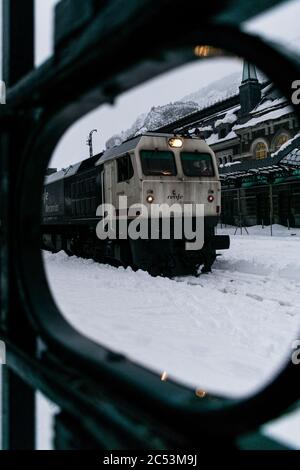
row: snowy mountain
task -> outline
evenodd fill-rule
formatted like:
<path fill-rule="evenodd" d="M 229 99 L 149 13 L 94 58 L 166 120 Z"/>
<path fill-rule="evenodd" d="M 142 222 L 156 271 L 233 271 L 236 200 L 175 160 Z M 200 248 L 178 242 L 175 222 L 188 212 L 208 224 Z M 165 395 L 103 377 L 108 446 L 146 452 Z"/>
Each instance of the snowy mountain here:
<path fill-rule="evenodd" d="M 139 116 L 130 128 L 118 134 L 113 135 L 106 143 L 106 148 L 112 148 L 112 147 L 120 144 L 127 139 L 149 131 L 153 131 L 158 128 L 168 124 L 194 112 L 198 111 L 199 107 L 196 103 L 189 101 L 178 101 L 176 102 L 167 104 L 167 105 L 152 107 L 148 113 Z"/>
<path fill-rule="evenodd" d="M 241 80 L 241 72 L 236 72 L 211 83 L 195 92 L 188 95 L 182 98 L 182 101 L 193 101 L 197 103 L 200 109 L 236 94 L 238 93 Z"/>
<path fill-rule="evenodd" d="M 175 102 L 160 106 L 152 107 L 149 112 L 139 116 L 130 128 L 118 134 L 112 136 L 106 143 L 106 148 L 111 148 L 120 144 L 127 139 L 148 131 L 152 131 L 177 120 L 183 117 L 236 94 L 239 92 L 239 88 L 241 81 L 241 72 L 236 72 L 215 81 L 193 93 L 184 97 L 180 100 Z M 263 81 L 263 74 L 258 74 L 259 81 Z"/>

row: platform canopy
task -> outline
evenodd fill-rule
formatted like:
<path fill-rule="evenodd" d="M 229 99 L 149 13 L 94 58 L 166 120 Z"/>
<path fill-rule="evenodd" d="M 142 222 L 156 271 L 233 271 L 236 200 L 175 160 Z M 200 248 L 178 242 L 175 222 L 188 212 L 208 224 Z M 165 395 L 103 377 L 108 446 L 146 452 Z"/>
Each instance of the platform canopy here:
<path fill-rule="evenodd" d="M 298 135 L 283 145 L 281 149 L 270 157 L 260 160 L 247 160 L 243 162 L 229 164 L 219 169 L 220 175 L 221 182 L 231 182 L 234 180 L 239 180 L 253 176 L 267 176 L 274 175 L 272 176 L 284 175 L 288 176 L 292 175 L 295 170 L 300 168 L 300 135 Z"/>

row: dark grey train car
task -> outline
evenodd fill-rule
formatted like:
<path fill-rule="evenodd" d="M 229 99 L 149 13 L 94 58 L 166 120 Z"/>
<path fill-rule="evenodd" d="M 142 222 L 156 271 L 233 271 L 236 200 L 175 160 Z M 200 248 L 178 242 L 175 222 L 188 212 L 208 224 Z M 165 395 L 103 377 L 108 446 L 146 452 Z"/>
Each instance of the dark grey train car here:
<path fill-rule="evenodd" d="M 60 220 L 63 220 L 65 212 L 65 204 L 64 183 L 64 179 L 58 177 L 60 176 L 55 174 L 49 177 L 48 185 L 45 188 L 43 196 L 43 210 L 44 208 L 43 214 L 44 220 L 50 223 L 52 221 L 56 223 Z"/>
<path fill-rule="evenodd" d="M 42 223 L 42 232 L 43 248 L 55 251 L 64 250 L 70 254 L 76 251 L 75 246 L 79 235 L 88 239 L 90 232 L 95 232 L 95 228 L 98 221 L 95 216 L 97 207 L 102 201 L 102 193 L 100 176 L 100 172 L 95 170 L 95 162 L 100 159 L 101 153 L 92 158 L 71 166 L 67 169 L 52 174 L 46 177 L 43 198 Z"/>

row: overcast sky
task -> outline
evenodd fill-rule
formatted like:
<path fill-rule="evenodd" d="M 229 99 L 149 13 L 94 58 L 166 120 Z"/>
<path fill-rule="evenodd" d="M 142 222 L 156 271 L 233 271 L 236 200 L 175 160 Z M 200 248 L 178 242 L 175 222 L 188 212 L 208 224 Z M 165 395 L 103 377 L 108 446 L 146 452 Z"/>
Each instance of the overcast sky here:
<path fill-rule="evenodd" d="M 60 168 L 84 158 L 88 157 L 88 148 L 85 143 L 88 134 L 91 129 L 97 128 L 99 133 L 94 135 L 94 149 L 97 153 L 104 148 L 106 140 L 113 134 L 129 127 L 138 115 L 149 110 L 151 106 L 165 104 L 179 99 L 188 94 L 197 90 L 215 80 L 241 69 L 240 61 L 232 59 L 216 60 L 196 63 L 167 74 L 149 82 L 121 96 L 114 106 L 103 106 L 82 119 L 71 128 L 61 140 L 57 147 L 50 165 Z M 283 42 L 300 42 L 299 22 L 300 16 L 300 0 L 292 0 L 254 19 L 245 25 L 245 29 Z M 35 0 L 36 4 L 36 66 L 52 54 L 53 8 L 58 0 Z"/>

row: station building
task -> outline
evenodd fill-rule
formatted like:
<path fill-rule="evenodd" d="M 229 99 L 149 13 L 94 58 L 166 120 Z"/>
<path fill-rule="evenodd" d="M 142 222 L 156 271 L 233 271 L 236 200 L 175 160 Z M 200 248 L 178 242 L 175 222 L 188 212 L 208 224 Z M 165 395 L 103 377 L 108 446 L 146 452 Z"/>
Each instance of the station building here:
<path fill-rule="evenodd" d="M 247 226 L 254 225 L 276 223 L 293 227 L 300 227 L 300 145 L 299 122 L 287 98 L 281 95 L 270 81 L 259 82 L 256 67 L 245 61 L 238 93 L 159 129 L 159 131 L 196 135 L 206 140 L 216 154 L 222 183 L 222 223 Z"/>

